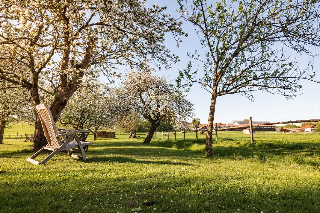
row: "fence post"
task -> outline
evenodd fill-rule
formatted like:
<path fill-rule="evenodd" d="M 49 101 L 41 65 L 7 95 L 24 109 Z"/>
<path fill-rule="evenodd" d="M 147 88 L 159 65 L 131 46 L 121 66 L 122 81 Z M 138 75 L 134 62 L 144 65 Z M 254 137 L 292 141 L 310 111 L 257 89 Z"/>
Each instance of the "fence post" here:
<path fill-rule="evenodd" d="M 168 139 L 169 141 L 169 136 L 170 132 L 168 130 Z"/>
<path fill-rule="evenodd" d="M 176 140 L 176 132 L 177 134 L 176 129 L 174 135 L 175 133 L 175 142 Z"/>
<path fill-rule="evenodd" d="M 17 131 L 16 139 L 18 139 L 18 135 L 19 136 Z"/>
<path fill-rule="evenodd" d="M 254 144 L 253 129 L 252 121 L 252 117 L 249 117 L 249 124 L 250 128 L 251 142 L 252 146 Z"/>
<path fill-rule="evenodd" d="M 216 141 L 217 144 L 218 140 L 218 132 L 217 129 L 218 131 L 218 126 L 216 122 L 215 124 L 215 131 Z"/>
<path fill-rule="evenodd" d="M 185 140 L 185 127 L 184 129 L 184 142 Z"/>

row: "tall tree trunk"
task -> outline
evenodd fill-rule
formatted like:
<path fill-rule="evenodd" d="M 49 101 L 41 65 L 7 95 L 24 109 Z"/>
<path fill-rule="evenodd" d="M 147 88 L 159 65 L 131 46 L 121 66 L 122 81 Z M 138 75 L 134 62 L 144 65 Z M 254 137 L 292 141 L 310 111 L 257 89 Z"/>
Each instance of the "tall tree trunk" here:
<path fill-rule="evenodd" d="M 151 125 L 149 130 L 148 134 L 143 143 L 150 143 L 154 133 L 159 125 L 160 125 L 160 122 L 153 121 L 149 121 Z"/>
<path fill-rule="evenodd" d="M 0 144 L 3 144 L 4 131 L 5 127 L 6 120 L 3 118 L 1 118 L 0 123 Z"/>
<path fill-rule="evenodd" d="M 35 127 L 34 136 L 33 149 L 34 151 L 38 150 L 47 144 L 47 141 L 44 134 L 41 123 L 40 119 L 35 111 L 36 120 L 35 121 Z M 39 104 L 40 104 L 40 99 L 38 83 L 38 76 L 34 76 L 33 75 L 32 86 L 30 89 L 30 93 L 33 103 L 34 107 Z"/>
<path fill-rule="evenodd" d="M 213 156 L 212 140 L 213 124 L 215 111 L 216 99 L 216 93 L 214 92 L 212 93 L 210 109 L 209 113 L 208 124 L 207 128 L 208 128 L 206 136 L 206 156 L 211 157 Z"/>
<path fill-rule="evenodd" d="M 33 150 L 35 151 L 41 149 L 43 146 L 47 145 L 47 141 L 44 134 L 41 122 L 39 117 L 36 114 L 35 128 L 34 135 Z"/>
<path fill-rule="evenodd" d="M 53 118 L 54 121 L 57 122 L 61 114 L 61 113 L 66 106 L 69 100 L 76 90 L 76 88 L 79 86 L 77 85 L 76 84 L 75 88 L 69 89 L 65 89 L 66 92 L 60 93 L 57 95 L 55 97 L 50 107 L 50 110 L 52 114 Z"/>

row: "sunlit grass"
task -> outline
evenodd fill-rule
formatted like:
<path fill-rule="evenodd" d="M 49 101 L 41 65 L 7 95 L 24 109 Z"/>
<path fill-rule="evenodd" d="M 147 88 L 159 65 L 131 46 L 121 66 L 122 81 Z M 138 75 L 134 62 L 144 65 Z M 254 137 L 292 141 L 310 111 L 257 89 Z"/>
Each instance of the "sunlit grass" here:
<path fill-rule="evenodd" d="M 255 135 L 256 142 L 255 146 L 250 146 L 250 136 L 237 132 L 220 132 L 218 143 L 214 144 L 214 158 L 204 158 L 205 142 L 205 135 L 199 135 L 199 141 L 195 141 L 195 133 L 188 133 L 184 142 L 182 133 L 178 133 L 176 142 L 172 134 L 169 141 L 159 135 L 149 144 L 142 144 L 145 134 L 139 134 L 141 138 L 133 139 L 128 139 L 128 135 L 118 134 L 116 139 L 98 139 L 89 149 L 87 154 L 88 160 L 84 162 L 69 158 L 66 153 L 60 153 L 54 157 L 45 165 L 36 166 L 24 160 L 32 155 L 30 142 L 23 142 L 19 140 L 6 139 L 5 144 L 0 145 L 0 212 L 260 212 L 320 212 L 320 171 L 319 167 L 320 157 L 320 134 L 271 134 L 263 133 Z M 87 140 L 92 141 L 92 136 Z"/>

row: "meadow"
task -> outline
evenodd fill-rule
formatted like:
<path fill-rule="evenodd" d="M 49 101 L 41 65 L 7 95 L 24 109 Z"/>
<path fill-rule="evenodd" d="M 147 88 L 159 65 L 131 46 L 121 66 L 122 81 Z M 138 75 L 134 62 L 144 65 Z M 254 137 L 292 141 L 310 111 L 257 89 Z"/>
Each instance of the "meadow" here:
<path fill-rule="evenodd" d="M 139 138 L 133 139 L 128 139 L 128 134 L 117 134 L 115 139 L 98 139 L 89 148 L 85 162 L 69 158 L 66 153 L 60 153 L 53 158 L 44 165 L 33 165 L 25 160 L 32 155 L 32 142 L 23 142 L 23 139 L 5 139 L 5 143 L 0 145 L 0 212 L 185 212 L 290 212 L 320 212 L 320 134 L 290 134 L 259 132 L 255 135 L 255 145 L 250 145 L 250 136 L 237 132 L 219 132 L 219 138 L 218 143 L 214 143 L 214 158 L 206 158 L 204 154 L 205 144 L 204 135 L 199 135 L 199 141 L 195 142 L 195 133 L 187 133 L 185 142 L 182 133 L 178 133 L 176 142 L 171 134 L 169 140 L 158 135 L 150 144 L 142 144 L 145 133 L 138 134 Z M 15 126 L 8 131 L 16 132 Z M 93 141 L 93 137 L 89 136 L 88 141 Z"/>

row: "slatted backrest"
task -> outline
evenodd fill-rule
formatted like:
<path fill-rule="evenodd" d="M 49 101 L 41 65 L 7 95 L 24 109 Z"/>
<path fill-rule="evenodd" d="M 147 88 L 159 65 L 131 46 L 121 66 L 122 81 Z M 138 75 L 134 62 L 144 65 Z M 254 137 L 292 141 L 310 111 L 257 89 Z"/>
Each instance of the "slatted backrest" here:
<path fill-rule="evenodd" d="M 45 136 L 48 142 L 48 146 L 52 146 L 57 147 L 61 146 L 62 144 L 60 139 L 56 137 L 59 133 L 58 134 L 58 130 L 54 121 L 50 110 L 48 105 L 44 104 L 40 104 L 35 107 L 35 108 L 38 115 L 41 121 L 42 126 L 44 131 Z"/>

